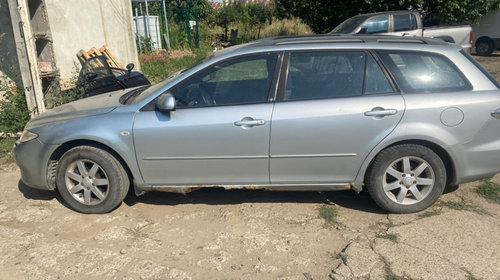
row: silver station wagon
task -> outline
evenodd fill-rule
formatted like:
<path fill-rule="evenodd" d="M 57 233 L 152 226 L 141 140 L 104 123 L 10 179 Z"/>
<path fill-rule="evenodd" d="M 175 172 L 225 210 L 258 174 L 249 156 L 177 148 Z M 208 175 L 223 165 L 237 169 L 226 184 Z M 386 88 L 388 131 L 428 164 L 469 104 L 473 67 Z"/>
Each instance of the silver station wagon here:
<path fill-rule="evenodd" d="M 25 184 L 35 188 L 57 190 L 71 208 L 82 213 L 105 213 L 118 207 L 132 186 L 137 195 L 150 191 L 188 192 L 199 188 L 217 186 L 229 189 L 265 189 L 279 191 L 323 191 L 352 189 L 358 192 L 365 188 L 380 207 L 390 212 L 403 213 L 421 211 L 434 203 L 447 185 L 454 185 L 490 176 L 500 171 L 500 84 L 460 47 L 431 39 L 373 36 L 315 35 L 264 39 L 222 50 L 189 69 L 178 72 L 159 84 L 100 95 L 60 106 L 31 120 L 15 146 L 15 155 Z"/>

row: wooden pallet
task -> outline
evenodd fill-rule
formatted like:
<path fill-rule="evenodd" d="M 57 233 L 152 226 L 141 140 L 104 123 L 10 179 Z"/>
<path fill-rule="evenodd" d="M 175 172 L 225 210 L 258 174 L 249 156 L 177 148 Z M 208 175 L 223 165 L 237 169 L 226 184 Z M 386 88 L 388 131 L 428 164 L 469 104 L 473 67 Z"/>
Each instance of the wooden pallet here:
<path fill-rule="evenodd" d="M 124 67 L 121 63 L 113 53 L 108 47 L 107 45 L 103 45 L 100 49 L 98 49 L 94 47 L 89 50 L 91 51 L 85 52 L 84 50 L 80 50 L 76 55 L 78 59 L 82 65 L 86 62 L 85 61 L 92 57 L 104 55 L 110 67 L 124 69 Z"/>

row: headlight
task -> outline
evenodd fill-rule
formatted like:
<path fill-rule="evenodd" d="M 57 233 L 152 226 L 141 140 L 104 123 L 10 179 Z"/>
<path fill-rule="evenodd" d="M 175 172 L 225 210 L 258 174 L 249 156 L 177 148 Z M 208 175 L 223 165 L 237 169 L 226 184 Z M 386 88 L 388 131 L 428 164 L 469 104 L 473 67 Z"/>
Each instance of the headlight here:
<path fill-rule="evenodd" d="M 22 143 L 30 141 L 38 137 L 38 135 L 27 130 L 24 130 L 19 140 Z"/>

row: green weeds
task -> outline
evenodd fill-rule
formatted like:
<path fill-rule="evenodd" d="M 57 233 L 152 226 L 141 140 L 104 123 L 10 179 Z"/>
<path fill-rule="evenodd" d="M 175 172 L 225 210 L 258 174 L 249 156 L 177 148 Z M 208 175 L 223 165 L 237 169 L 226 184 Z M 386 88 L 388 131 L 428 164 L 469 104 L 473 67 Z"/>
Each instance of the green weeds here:
<path fill-rule="evenodd" d="M 338 210 L 335 206 L 329 205 L 322 205 L 319 209 L 319 217 L 323 219 L 324 221 L 323 227 L 326 228 L 331 228 L 336 226 L 340 226 L 342 224 L 338 220 L 339 215 Z"/>
<path fill-rule="evenodd" d="M 487 200 L 494 203 L 500 204 L 500 185 L 493 183 L 490 179 L 482 181 L 485 182 L 476 189 L 476 193 Z"/>

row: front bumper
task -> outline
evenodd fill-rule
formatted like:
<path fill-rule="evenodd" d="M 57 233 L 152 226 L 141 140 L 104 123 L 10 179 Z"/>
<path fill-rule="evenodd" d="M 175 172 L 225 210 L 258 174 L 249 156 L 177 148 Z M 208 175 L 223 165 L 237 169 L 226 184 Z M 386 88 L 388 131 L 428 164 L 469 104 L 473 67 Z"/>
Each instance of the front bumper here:
<path fill-rule="evenodd" d="M 30 187 L 45 190 L 52 190 L 47 181 L 47 165 L 49 161 L 49 158 L 52 153 L 57 147 L 56 145 L 48 145 L 43 143 L 38 139 L 34 139 L 30 141 L 22 143 L 18 141 L 15 143 L 14 152 L 16 162 L 20 169 L 23 183 Z"/>

